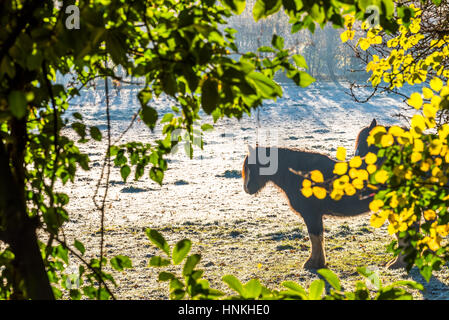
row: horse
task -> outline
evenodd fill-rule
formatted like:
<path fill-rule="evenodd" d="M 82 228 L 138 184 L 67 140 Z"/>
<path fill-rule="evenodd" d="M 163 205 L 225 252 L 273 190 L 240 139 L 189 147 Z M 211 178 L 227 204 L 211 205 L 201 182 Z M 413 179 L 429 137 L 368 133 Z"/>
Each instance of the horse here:
<path fill-rule="evenodd" d="M 328 194 L 323 200 L 312 196 L 308 198 L 303 195 L 300 190 L 304 179 L 303 175 L 297 175 L 298 172 L 306 173 L 316 170 L 321 171 L 325 180 L 335 177 L 333 171 L 336 161 L 321 153 L 304 151 L 299 149 L 255 146 L 255 148 L 248 146 L 248 153 L 243 162 L 242 174 L 244 191 L 250 195 L 254 195 L 261 191 L 268 183 L 273 183 L 284 193 L 293 212 L 303 218 L 307 228 L 311 245 L 311 252 L 309 257 L 303 264 L 304 269 L 318 269 L 326 267 L 325 242 L 324 235 L 323 216 L 327 215 L 345 217 L 350 217 L 370 212 L 369 205 L 373 197 L 361 197 L 361 191 L 352 196 L 345 195 L 339 201 L 332 199 Z M 267 153 L 277 153 L 277 170 L 265 174 L 268 165 L 272 165 L 265 161 L 259 161 L 261 157 L 266 157 Z"/>
<path fill-rule="evenodd" d="M 370 152 L 377 154 L 378 148 L 373 145 L 369 146 L 368 147 L 367 139 L 372 129 L 378 125 L 376 119 L 373 119 L 371 123 L 368 127 L 364 127 L 359 133 L 356 139 L 355 150 L 354 155 L 357 156 L 364 157 Z M 390 127 L 387 127 L 387 131 L 388 129 Z"/>
<path fill-rule="evenodd" d="M 375 145 L 368 146 L 367 139 L 371 131 L 374 127 L 378 126 L 376 119 L 373 119 L 370 125 L 362 129 L 359 133 L 356 140 L 355 151 L 355 155 L 363 158 L 370 152 L 376 154 L 379 150 Z M 405 254 L 401 251 L 397 257 L 387 263 L 386 266 L 389 269 L 394 269 L 405 268 L 407 264 L 405 260 Z M 407 242 L 403 238 L 399 238 L 398 233 L 396 236 L 398 239 L 398 247 L 403 247 L 407 246 Z M 420 222 L 414 222 L 414 229 L 419 230 L 420 226 Z M 377 164 L 378 165 L 383 160 L 379 158 Z M 385 126 L 386 130 L 389 130 L 390 126 Z"/>

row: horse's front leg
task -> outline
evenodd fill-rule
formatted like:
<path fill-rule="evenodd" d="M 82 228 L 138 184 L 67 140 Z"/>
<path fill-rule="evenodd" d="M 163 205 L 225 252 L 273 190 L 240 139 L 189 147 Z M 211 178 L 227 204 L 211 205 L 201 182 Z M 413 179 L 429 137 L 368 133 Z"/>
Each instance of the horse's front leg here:
<path fill-rule="evenodd" d="M 324 241 L 324 230 L 323 226 L 322 215 L 310 214 L 303 217 L 307 227 L 310 241 L 311 245 L 311 254 L 310 256 L 303 265 L 303 268 L 308 269 L 316 269 L 325 268 L 326 266 L 325 246 Z"/>

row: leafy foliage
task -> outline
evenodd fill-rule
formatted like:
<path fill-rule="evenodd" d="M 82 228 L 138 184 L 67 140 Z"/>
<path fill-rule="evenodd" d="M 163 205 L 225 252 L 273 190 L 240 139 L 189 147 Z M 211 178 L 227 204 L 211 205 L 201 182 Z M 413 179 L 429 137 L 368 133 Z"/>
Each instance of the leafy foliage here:
<path fill-rule="evenodd" d="M 448 260 L 449 248 L 444 239 L 449 233 L 449 191 L 448 187 L 449 165 L 449 125 L 442 120 L 441 115 L 449 110 L 449 71 L 443 62 L 449 58 L 449 38 L 445 36 L 430 41 L 432 49 L 415 58 L 410 52 L 426 37 L 419 33 L 421 21 L 421 10 L 412 6 L 412 11 L 408 23 L 398 20 L 400 24 L 399 31 L 387 41 L 387 46 L 393 49 L 388 57 L 380 59 L 376 54 L 367 65 L 367 71 L 372 72 L 370 80 L 373 86 L 377 86 L 382 80 L 389 84 L 391 88 L 400 87 L 405 83 L 412 85 L 428 82 L 428 86 L 423 86 L 422 91 L 414 92 L 406 102 L 417 111 L 411 119 L 409 128 L 376 126 L 370 131 L 367 144 L 377 151 L 369 152 L 362 158 L 358 156 L 347 162 L 344 156 L 340 158 L 334 169 L 335 176 L 329 186 L 331 198 L 338 200 L 345 196 L 353 196 L 368 188 L 377 193 L 369 206 L 372 212 L 371 225 L 377 228 L 389 221 L 388 230 L 390 234 L 397 234 L 405 244 L 394 250 L 394 241 L 389 248 L 397 254 L 402 253 L 405 257 L 409 271 L 414 264 L 418 267 L 425 278 L 429 281 L 433 270 L 437 270 Z M 373 44 L 382 43 L 383 39 L 379 34 L 381 27 L 377 26 L 366 31 L 366 38 L 358 39 L 358 45 L 366 51 Z M 301 192 L 306 196 L 318 195 L 312 191 L 315 183 L 306 179 Z M 427 80 L 428 72 L 433 75 Z"/>
<path fill-rule="evenodd" d="M 114 297 L 108 285 L 116 285 L 112 275 L 104 272 L 103 267 L 109 262 L 114 269 L 120 271 L 133 265 L 125 256 L 118 256 L 109 260 L 103 256 L 103 233 L 104 203 L 97 206 L 102 214 L 100 258 L 87 261 L 82 257 L 88 249 L 80 241 L 75 241 L 73 248 L 66 243 L 62 229 L 70 214 L 66 209 L 69 199 L 68 195 L 57 191 L 56 185 L 75 181 L 77 169 L 89 170 L 89 157 L 80 151 L 78 145 L 91 139 L 104 142 L 104 133 L 99 128 L 86 126 L 80 113 L 73 114 L 73 122 L 65 117 L 68 113 L 70 100 L 99 79 L 104 79 L 107 105 L 105 112 L 109 119 L 108 81 L 129 82 L 116 72 L 118 66 L 130 77 L 142 79 L 144 83 L 138 95 L 140 109 L 137 115 L 152 131 L 159 122 L 159 114 L 151 104 L 152 98 L 165 94 L 175 101 L 172 114 L 162 117 L 163 137 L 151 143 L 127 142 L 117 146 L 111 139 L 109 121 L 108 126 L 105 165 L 109 176 L 110 159 L 119 168 L 122 177 L 126 182 L 134 168 L 134 179 L 140 179 L 148 166 L 149 178 L 161 184 L 168 165 L 163 157 L 180 141 L 176 132 L 185 131 L 189 145 L 196 145 L 194 124 L 200 120 L 200 110 L 212 115 L 214 122 L 224 117 L 242 117 L 261 105 L 264 99 L 275 99 L 282 95 L 282 88 L 272 79 L 277 71 L 283 72 L 297 84 L 304 87 L 314 81 L 305 71 L 307 65 L 299 54 L 291 57 L 280 36 L 274 34 L 271 49 L 261 48 L 256 52 L 240 53 L 235 43 L 234 30 L 220 28 L 233 13 L 240 14 L 247 3 L 242 0 L 223 0 L 221 5 L 213 0 L 100 1 L 77 1 L 80 29 L 69 29 L 66 25 L 68 1 L 60 5 L 54 1 L 9 0 L 3 2 L 0 18 L 0 177 L 0 240 L 8 246 L 0 255 L 2 268 L 1 296 L 5 298 L 40 299 L 61 298 L 65 289 L 74 300 L 84 297 L 103 299 Z M 370 1 L 286 1 L 258 0 L 254 7 L 255 19 L 263 18 L 283 8 L 290 17 L 295 31 L 304 28 L 314 31 L 316 21 L 322 26 L 328 22 L 342 27 L 341 11 L 352 12 L 361 20 Z M 170 280 L 174 297 L 207 289 L 193 270 L 197 258 L 190 258 L 186 273 L 192 274 L 186 290 L 180 282 L 166 273 L 165 278 Z M 71 289 L 72 279 L 64 273 L 70 257 L 69 252 L 83 263 L 79 268 L 80 289 Z M 393 4 L 392 0 L 382 0 L 381 25 L 387 30 L 395 30 L 396 25 L 390 9 Z M 182 261 L 190 246 L 184 244 L 171 253 L 178 263 Z M 74 75 L 74 81 L 66 86 L 56 82 L 56 75 L 64 75 Z M 80 136 L 75 142 L 63 133 L 70 127 Z M 45 243 L 36 238 L 36 230 L 42 231 L 49 240 Z M 253 296 L 258 289 L 257 283 L 253 282 L 247 286 Z M 166 260 L 154 259 L 153 264 L 165 265 Z M 201 126 L 202 130 L 208 130 L 211 126 Z M 166 251 L 166 244 L 157 242 Z M 272 54 L 261 57 L 262 52 Z"/>
<path fill-rule="evenodd" d="M 365 281 L 358 281 L 353 291 L 344 291 L 337 276 L 328 269 L 321 269 L 317 271 L 323 279 L 318 279 L 313 281 L 307 290 L 294 281 L 284 281 L 282 284 L 283 290 L 272 290 L 262 285 L 258 279 L 252 279 L 245 283 L 241 283 L 239 279 L 232 275 L 224 275 L 221 280 L 236 294 L 227 296 L 224 292 L 211 288 L 207 280 L 202 278 L 204 271 L 195 269 L 201 259 L 201 255 L 195 254 L 187 256 L 190 250 L 190 240 L 185 239 L 178 242 L 173 250 L 173 255 L 167 254 L 171 249 L 163 250 L 167 255 L 167 259 L 157 256 L 153 256 L 150 261 L 150 266 L 159 268 L 169 266 L 172 262 L 176 265 L 183 261 L 182 277 L 172 272 L 163 271 L 159 272 L 158 281 L 169 282 L 170 299 L 213 299 L 263 300 L 354 300 L 411 300 L 414 296 L 404 288 L 416 290 L 423 290 L 423 286 L 413 281 L 400 281 L 384 286 L 376 273 L 364 268 L 358 268 L 359 274 L 364 277 Z M 152 229 L 147 229 L 146 233 L 151 242 L 161 249 L 161 243 L 169 245 L 160 233 Z M 175 252 L 177 247 L 187 248 L 181 260 Z M 165 264 L 153 264 L 152 260 L 165 261 Z M 325 292 L 326 282 L 330 287 L 329 292 Z M 368 283 L 375 289 L 369 290 Z"/>

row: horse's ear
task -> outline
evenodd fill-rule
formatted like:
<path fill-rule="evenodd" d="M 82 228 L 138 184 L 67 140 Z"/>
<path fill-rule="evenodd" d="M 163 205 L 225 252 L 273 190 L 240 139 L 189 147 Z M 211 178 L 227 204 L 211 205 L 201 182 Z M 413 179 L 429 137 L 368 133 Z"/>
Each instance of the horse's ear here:
<path fill-rule="evenodd" d="M 374 118 L 371 123 L 369 128 L 371 129 L 375 127 L 376 125 L 377 127 L 377 122 L 375 118 Z"/>

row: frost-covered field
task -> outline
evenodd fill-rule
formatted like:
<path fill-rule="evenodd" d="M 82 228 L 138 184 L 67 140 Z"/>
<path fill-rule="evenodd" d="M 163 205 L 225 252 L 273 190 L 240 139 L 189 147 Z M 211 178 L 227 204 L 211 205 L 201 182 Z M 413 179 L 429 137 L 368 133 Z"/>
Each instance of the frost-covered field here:
<path fill-rule="evenodd" d="M 160 230 L 171 245 L 183 238 L 190 238 L 193 242 L 192 251 L 201 253 L 203 258 L 200 266 L 213 286 L 225 290 L 220 277 L 231 272 L 243 281 L 256 277 L 269 287 L 278 288 L 283 280 L 295 280 L 306 286 L 318 276 L 299 267 L 309 255 L 309 243 L 304 222 L 290 210 L 285 199 L 271 184 L 256 196 L 250 196 L 243 191 L 240 172 L 247 144 L 256 141 L 257 120 L 254 116 L 241 119 L 227 119 L 217 122 L 214 130 L 204 135 L 204 150 L 195 149 L 192 161 L 182 151 L 171 156 L 162 187 L 149 180 L 147 173 L 139 182 L 131 179 L 124 185 L 117 168 L 113 168 L 109 190 L 105 223 L 105 245 L 108 258 L 118 254 L 129 255 L 135 268 L 116 275 L 119 285 L 115 292 L 119 299 L 168 299 L 167 283 L 157 283 L 157 270 L 147 267 L 149 259 L 158 252 L 144 235 L 145 227 Z M 301 148 L 334 156 L 337 146 L 346 146 L 351 157 L 357 132 L 376 118 L 381 125 L 397 123 L 392 116 L 403 101 L 397 96 L 378 96 L 365 104 L 357 104 L 340 88 L 330 83 L 316 83 L 305 89 L 284 84 L 284 98 L 265 104 L 261 109 L 259 117 L 260 131 L 264 136 L 269 130 L 271 139 L 279 146 Z M 329 267 L 340 276 L 347 289 L 351 288 L 353 281 L 360 278 L 356 272 L 358 266 L 367 266 L 377 271 L 386 282 L 405 278 L 423 281 L 415 269 L 409 276 L 405 272 L 387 270 L 382 266 L 392 257 L 384 251 L 390 240 L 385 228 L 377 229 L 370 228 L 368 215 L 347 219 L 325 218 L 326 249 Z M 79 171 L 76 183 L 62 187 L 70 196 L 70 222 L 65 225 L 65 233 L 71 244 L 74 237 L 84 242 L 90 256 L 98 255 L 100 216 L 91 199 L 99 176 L 106 146 L 104 142 L 83 144 L 80 148 L 91 156 L 91 170 L 87 172 Z M 127 126 L 138 106 L 136 96 L 138 89 L 121 89 L 119 97 L 114 90 L 112 96 L 112 111 L 113 139 L 118 137 Z M 83 112 L 88 124 L 99 125 L 105 137 L 105 108 L 102 90 L 83 92 L 70 110 Z M 431 280 L 425 295 L 418 298 L 449 299 L 447 266 Z M 160 130 L 152 133 L 141 123 L 137 122 L 123 137 L 123 141 L 150 142 L 159 137 Z M 153 103 L 160 114 L 168 111 L 173 103 L 162 97 Z"/>

